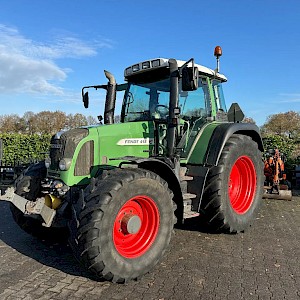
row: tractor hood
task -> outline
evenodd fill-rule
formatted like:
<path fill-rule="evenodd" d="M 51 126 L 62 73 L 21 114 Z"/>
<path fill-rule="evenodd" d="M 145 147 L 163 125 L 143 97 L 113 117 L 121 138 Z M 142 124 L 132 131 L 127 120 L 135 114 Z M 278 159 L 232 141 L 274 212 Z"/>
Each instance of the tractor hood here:
<path fill-rule="evenodd" d="M 85 184 L 89 182 L 89 179 L 97 174 L 101 168 L 114 167 L 118 166 L 123 161 L 121 157 L 128 156 L 148 157 L 153 148 L 154 126 L 153 122 L 144 121 L 142 122 L 120 123 L 102 126 L 104 125 L 91 126 L 75 129 L 54 135 L 51 140 L 49 168 L 48 166 L 47 173 L 48 177 L 62 180 L 66 185 L 71 186 L 78 184 Z"/>

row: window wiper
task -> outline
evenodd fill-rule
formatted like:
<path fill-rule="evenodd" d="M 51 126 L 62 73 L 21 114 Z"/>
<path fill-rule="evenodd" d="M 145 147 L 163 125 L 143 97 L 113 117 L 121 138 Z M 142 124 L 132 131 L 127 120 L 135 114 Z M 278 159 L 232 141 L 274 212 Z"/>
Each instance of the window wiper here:
<path fill-rule="evenodd" d="M 128 112 L 130 104 L 132 104 L 134 102 L 134 98 L 132 92 L 128 92 L 128 98 L 129 102 L 128 100 L 126 110 L 125 116 L 128 115 Z"/>

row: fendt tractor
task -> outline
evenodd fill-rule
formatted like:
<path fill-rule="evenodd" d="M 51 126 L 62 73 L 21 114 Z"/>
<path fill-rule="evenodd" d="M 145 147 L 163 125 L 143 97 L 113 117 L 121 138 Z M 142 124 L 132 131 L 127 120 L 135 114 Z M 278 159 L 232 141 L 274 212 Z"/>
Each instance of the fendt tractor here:
<path fill-rule="evenodd" d="M 11 202 L 11 210 L 16 223 L 28 233 L 43 239 L 69 234 L 69 242 L 75 255 L 84 266 L 99 277 L 119 283 L 138 278 L 149 271 L 159 262 L 169 245 L 174 225 L 182 226 L 184 220 L 193 217 L 207 225 L 210 231 L 233 233 L 244 231 L 252 222 L 261 202 L 264 180 L 262 154 L 263 146 L 258 127 L 253 124 L 241 122 L 244 116 L 238 104 L 234 103 L 227 113 L 221 85 L 228 80 L 219 71 L 219 59 L 223 51 L 217 45 L 215 52 L 218 67 L 214 70 L 195 63 L 193 58 L 187 61 L 160 58 L 148 60 L 131 65 L 125 69 L 125 83 L 119 85 L 110 72 L 104 71 L 109 83 L 102 85 L 87 86 L 82 89 L 84 106 L 89 107 L 88 89 L 103 89 L 107 92 L 103 120 L 104 124 L 90 126 L 59 132 L 52 137 L 49 157 L 43 162 L 30 166 L 16 181 L 14 186 L 8 189 L 1 199 Z M 124 94 L 119 123 L 114 122 L 117 92 Z"/>

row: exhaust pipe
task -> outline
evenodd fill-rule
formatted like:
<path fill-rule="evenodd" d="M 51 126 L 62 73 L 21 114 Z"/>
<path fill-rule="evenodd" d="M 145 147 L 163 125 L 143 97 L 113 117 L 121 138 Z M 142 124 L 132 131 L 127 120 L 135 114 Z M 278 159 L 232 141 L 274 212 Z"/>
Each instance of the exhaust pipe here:
<path fill-rule="evenodd" d="M 105 70 L 104 71 L 105 75 L 109 81 L 107 85 L 107 90 L 105 106 L 104 115 L 104 124 L 113 124 L 114 122 L 114 116 L 116 97 L 116 81 L 113 75 L 109 72 Z"/>

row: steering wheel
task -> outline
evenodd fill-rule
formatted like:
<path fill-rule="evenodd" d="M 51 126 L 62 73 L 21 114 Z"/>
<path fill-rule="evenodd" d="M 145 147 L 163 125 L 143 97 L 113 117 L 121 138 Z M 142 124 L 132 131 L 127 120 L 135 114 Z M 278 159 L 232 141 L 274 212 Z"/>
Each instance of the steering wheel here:
<path fill-rule="evenodd" d="M 155 110 L 155 114 L 156 112 L 159 116 L 159 118 L 166 118 L 168 116 L 169 112 L 169 107 L 166 105 L 158 104 L 157 106 L 156 104 Z"/>

